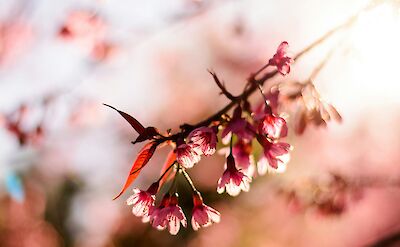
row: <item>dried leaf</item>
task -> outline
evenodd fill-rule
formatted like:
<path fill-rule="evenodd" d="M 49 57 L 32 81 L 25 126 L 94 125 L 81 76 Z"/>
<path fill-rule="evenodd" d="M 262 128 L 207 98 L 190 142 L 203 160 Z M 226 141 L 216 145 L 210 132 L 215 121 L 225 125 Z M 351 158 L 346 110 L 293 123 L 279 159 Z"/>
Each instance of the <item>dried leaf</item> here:
<path fill-rule="evenodd" d="M 154 142 L 149 142 L 143 147 L 133 164 L 125 183 L 122 189 L 119 194 L 115 197 L 112 199 L 114 200 L 121 196 L 125 191 L 134 181 L 138 176 L 141 170 L 149 161 L 153 155 L 158 145 L 158 143 Z"/>
<path fill-rule="evenodd" d="M 141 134 L 145 131 L 145 127 L 137 120 L 133 117 L 128 114 L 117 109 L 112 106 L 111 106 L 107 104 L 102 104 L 113 109 L 119 113 L 134 129 L 139 133 L 137 134 Z"/>
<path fill-rule="evenodd" d="M 340 123 L 341 121 L 342 123 L 342 117 L 335 107 L 333 105 L 329 104 L 327 104 L 327 109 L 329 112 L 332 118 L 336 120 L 336 121 Z"/>
<path fill-rule="evenodd" d="M 321 102 L 320 101 L 319 107 L 321 118 L 326 122 L 330 121 L 331 117 L 329 112 L 326 108 L 326 104 L 325 104 Z"/>
<path fill-rule="evenodd" d="M 298 109 L 294 117 L 294 126 L 295 132 L 298 136 L 299 135 L 303 134 L 306 128 L 307 124 L 306 113 L 304 110 L 305 109 Z"/>

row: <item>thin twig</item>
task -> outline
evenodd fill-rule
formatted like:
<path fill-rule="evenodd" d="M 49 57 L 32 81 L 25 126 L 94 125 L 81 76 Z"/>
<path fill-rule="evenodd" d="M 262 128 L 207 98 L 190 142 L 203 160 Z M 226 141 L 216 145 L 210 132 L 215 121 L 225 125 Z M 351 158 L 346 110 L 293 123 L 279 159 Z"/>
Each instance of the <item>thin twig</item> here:
<path fill-rule="evenodd" d="M 257 76 L 258 75 L 263 71 L 269 66 L 270 66 L 270 63 L 268 63 L 266 64 L 257 71 L 251 75 L 251 78 L 256 78 Z"/>
<path fill-rule="evenodd" d="M 233 100 L 221 109 L 206 119 L 197 123 L 193 125 L 184 125 L 188 127 L 183 130 L 183 131 L 167 137 L 158 139 L 159 143 L 169 140 L 176 140 L 180 138 L 186 137 L 193 129 L 204 126 L 207 126 L 213 122 L 219 120 L 223 114 L 227 113 L 231 109 L 237 104 L 240 104 L 241 100 L 245 100 L 257 90 L 258 86 L 257 84 L 263 86 L 266 81 L 274 77 L 279 72 L 276 70 L 273 71 L 265 74 L 264 76 L 256 80 L 253 76 L 248 80 L 248 84 L 251 83 L 252 85 L 244 87 L 246 90 L 234 100 Z M 310 44 L 305 48 L 294 56 L 295 62 L 309 51 L 322 43 L 336 33 L 341 30 L 349 27 L 355 23 L 361 13 L 372 8 L 376 6 L 380 3 L 385 2 L 385 0 L 380 0 L 379 3 L 373 1 L 343 23 L 331 30 L 326 33 L 319 38 L 315 41 Z"/>
<path fill-rule="evenodd" d="M 263 97 L 265 104 L 268 105 L 269 100 L 268 99 L 264 92 L 264 91 L 261 85 L 259 84 L 258 83 L 258 88 L 260 92 Z"/>
<path fill-rule="evenodd" d="M 195 188 L 194 184 L 189 175 L 184 168 L 179 169 L 183 172 L 182 173 L 187 181 L 191 187 L 194 193 L 195 191 L 197 194 L 198 190 Z"/>
<path fill-rule="evenodd" d="M 232 101 L 236 101 L 237 99 L 238 98 L 234 96 L 226 89 L 224 84 L 220 82 L 219 78 L 217 77 L 216 73 L 210 70 L 207 71 L 212 75 L 214 80 L 217 85 L 221 90 L 221 93 L 225 95 L 226 97 Z"/>

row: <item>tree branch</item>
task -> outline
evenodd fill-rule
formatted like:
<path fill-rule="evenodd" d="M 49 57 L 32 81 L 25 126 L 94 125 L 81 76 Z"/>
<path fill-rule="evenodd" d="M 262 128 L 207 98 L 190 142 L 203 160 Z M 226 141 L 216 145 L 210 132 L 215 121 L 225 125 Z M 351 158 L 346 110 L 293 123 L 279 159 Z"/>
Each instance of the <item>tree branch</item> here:
<path fill-rule="evenodd" d="M 226 89 L 224 84 L 220 82 L 219 78 L 217 77 L 216 73 L 210 70 L 207 71 L 212 75 L 212 76 L 214 80 L 217 85 L 221 90 L 221 93 L 225 95 L 226 97 L 232 101 L 236 101 L 237 99 L 238 98 L 234 96 Z"/>
<path fill-rule="evenodd" d="M 400 242 L 400 232 L 396 231 L 398 232 L 393 233 L 388 236 L 383 237 L 385 238 L 379 239 L 374 243 L 370 246 L 377 247 L 384 247 L 397 246 Z"/>
<path fill-rule="evenodd" d="M 257 90 L 258 90 L 258 85 L 263 86 L 265 82 L 274 77 L 279 72 L 276 70 L 265 74 L 259 79 L 255 79 L 255 75 L 259 75 L 255 73 L 249 78 L 244 91 L 242 94 L 231 99 L 231 102 L 215 113 L 206 119 L 195 124 L 194 125 L 184 124 L 185 128 L 180 132 L 170 136 L 163 138 L 158 139 L 159 143 L 169 140 L 175 141 L 179 138 L 184 138 L 193 130 L 199 127 L 207 126 L 213 122 L 219 120 L 223 114 L 227 113 L 231 109 L 236 105 L 245 100 Z M 353 25 L 358 18 L 361 13 L 374 7 L 388 0 L 376 0 L 370 2 L 367 6 L 363 8 L 344 22 L 326 33 L 316 40 L 307 46 L 302 50 L 294 56 L 295 62 L 303 56 L 308 52 L 322 43 L 336 33 L 341 30 L 349 27 Z M 217 85 L 222 89 L 216 80 Z M 263 71 L 261 69 L 257 71 Z M 263 68 L 266 66 L 264 64 Z"/>

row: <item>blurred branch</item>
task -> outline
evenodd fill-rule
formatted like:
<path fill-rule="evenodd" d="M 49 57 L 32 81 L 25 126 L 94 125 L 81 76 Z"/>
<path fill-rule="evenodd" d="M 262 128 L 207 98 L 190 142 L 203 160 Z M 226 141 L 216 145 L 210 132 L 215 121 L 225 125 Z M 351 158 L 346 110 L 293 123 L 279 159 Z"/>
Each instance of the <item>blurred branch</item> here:
<path fill-rule="evenodd" d="M 216 82 L 226 96 L 231 99 L 231 102 L 221 109 L 206 119 L 197 123 L 193 125 L 187 124 L 183 124 L 184 129 L 179 133 L 163 138 L 158 139 L 159 143 L 169 140 L 175 140 L 186 137 L 191 131 L 199 127 L 208 125 L 215 121 L 219 120 L 223 114 L 227 113 L 231 109 L 236 105 L 247 99 L 251 95 L 258 89 L 258 85 L 263 86 L 265 82 L 274 77 L 279 72 L 276 70 L 267 73 L 259 79 L 255 79 L 255 76 L 259 74 L 254 72 L 250 78 L 249 78 L 244 91 L 241 95 L 234 97 L 228 92 L 226 94 L 224 86 L 220 83 Z M 335 34 L 339 31 L 347 28 L 353 25 L 356 21 L 360 15 L 362 13 L 378 5 L 387 1 L 388 0 L 371 1 L 367 6 L 363 8 L 344 22 L 326 33 L 316 40 L 307 46 L 302 50 L 294 56 L 295 62 L 304 55 L 308 52 L 322 43 Z M 257 71 L 262 71 L 265 66 Z"/>
<path fill-rule="evenodd" d="M 337 45 L 330 49 L 329 51 L 325 56 L 324 58 L 314 69 L 309 77 L 308 81 L 313 81 L 318 75 L 325 66 L 332 56 L 337 49 Z"/>
<path fill-rule="evenodd" d="M 301 57 L 315 47 L 323 42 L 331 36 L 337 32 L 341 30 L 349 27 L 353 25 L 360 15 L 362 13 L 365 11 L 369 10 L 385 2 L 391 1 L 389 0 L 374 0 L 369 2 L 366 6 L 359 11 L 344 22 L 326 33 L 318 39 L 305 48 L 300 52 L 294 56 L 294 60 L 296 60 Z"/>
<path fill-rule="evenodd" d="M 221 94 L 223 94 L 229 99 L 232 101 L 236 101 L 237 99 L 238 98 L 234 96 L 228 91 L 223 83 L 222 84 L 214 71 L 208 70 L 208 71 L 212 76 L 214 80 L 217 85 L 221 90 Z"/>
<path fill-rule="evenodd" d="M 330 173 L 330 179 L 318 180 L 312 178 L 308 178 L 302 181 L 296 186 L 287 187 L 278 185 L 277 192 L 288 199 L 288 204 L 297 211 L 303 211 L 309 209 L 314 209 L 318 212 L 328 216 L 335 215 L 340 215 L 346 211 L 349 203 L 360 200 L 363 196 L 365 189 L 372 188 L 384 188 L 391 187 L 400 188 L 400 179 L 389 179 L 385 177 L 366 176 L 352 177 L 335 173 Z M 375 245 L 378 246 L 388 246 L 386 245 Z"/>
<path fill-rule="evenodd" d="M 389 235 L 390 236 L 386 236 L 383 238 L 378 240 L 373 244 L 370 246 L 375 247 L 383 247 L 398 246 L 398 245 L 400 242 L 400 232 L 396 232 Z"/>

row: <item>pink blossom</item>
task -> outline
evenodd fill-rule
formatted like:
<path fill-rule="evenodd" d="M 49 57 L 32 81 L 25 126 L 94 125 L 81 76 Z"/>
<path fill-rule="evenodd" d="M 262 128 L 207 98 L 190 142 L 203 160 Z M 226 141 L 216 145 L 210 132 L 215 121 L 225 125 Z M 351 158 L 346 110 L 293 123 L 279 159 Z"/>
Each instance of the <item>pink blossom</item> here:
<path fill-rule="evenodd" d="M 192 144 L 193 142 L 193 147 L 200 153 L 205 154 L 203 155 L 209 156 L 215 153 L 216 149 L 217 139 L 216 132 L 213 128 L 207 127 L 199 127 L 191 132 L 188 137 L 188 138 Z"/>
<path fill-rule="evenodd" d="M 217 192 L 220 194 L 224 192 L 226 188 L 227 193 L 232 196 L 237 196 L 240 192 L 242 190 L 248 192 L 250 187 L 249 183 L 251 182 L 251 178 L 247 176 L 236 168 L 235 163 L 234 157 L 230 154 L 227 158 L 227 167 L 222 176 L 219 180 L 218 183 Z"/>
<path fill-rule="evenodd" d="M 80 42 L 88 42 L 92 44 L 96 41 L 103 39 L 105 33 L 106 27 L 104 21 L 97 15 L 88 11 L 74 11 L 69 14 L 64 24 L 61 28 L 59 32 L 60 37 L 67 39 L 73 39 Z"/>
<path fill-rule="evenodd" d="M 135 216 L 142 217 L 142 221 L 144 222 L 148 222 L 150 217 L 149 218 L 149 214 L 150 208 L 154 207 L 155 199 L 155 195 L 157 192 L 159 184 L 157 181 L 156 183 L 154 183 L 145 191 L 137 189 L 138 188 L 133 189 L 134 194 L 130 196 L 127 200 L 127 205 L 133 205 L 132 212 Z"/>
<path fill-rule="evenodd" d="M 245 142 L 245 141 L 241 139 L 233 146 L 232 150 L 232 154 L 234 158 L 236 163 L 236 167 L 241 170 L 245 174 L 250 177 L 252 177 L 254 172 L 254 157 L 252 154 L 252 147 L 251 142 Z"/>
<path fill-rule="evenodd" d="M 273 172 L 281 172 L 285 171 L 287 164 L 290 158 L 289 152 L 292 148 L 290 144 L 282 142 L 273 142 L 269 141 L 266 137 L 262 136 L 258 136 L 257 138 L 260 144 L 263 146 L 264 150 L 262 155 L 260 159 L 257 164 L 259 174 L 262 175 L 268 171 Z"/>
<path fill-rule="evenodd" d="M 158 208 L 154 208 L 150 213 L 150 219 L 153 227 L 159 230 L 163 230 L 167 228 L 171 235 L 175 235 L 179 232 L 181 223 L 185 228 L 187 225 L 187 221 L 185 216 L 180 206 L 178 206 L 178 199 L 176 195 L 169 196 L 167 193 L 162 200 L 161 204 Z"/>
<path fill-rule="evenodd" d="M 14 62 L 29 46 L 34 38 L 34 34 L 31 26 L 19 19 L 13 20 L 7 20 L 3 22 L 0 22 L 0 66 L 8 65 Z"/>
<path fill-rule="evenodd" d="M 194 230 L 196 231 L 201 227 L 207 227 L 214 223 L 219 223 L 220 221 L 220 213 L 216 210 L 204 204 L 201 196 L 198 192 L 198 194 L 193 195 L 193 199 L 194 207 L 192 213 L 192 218 L 191 223 Z"/>
<path fill-rule="evenodd" d="M 280 91 L 276 88 L 272 88 L 269 92 L 265 94 L 266 99 L 271 112 L 275 114 L 278 114 L 279 100 Z M 262 119 L 265 115 L 267 108 L 266 110 L 266 105 L 264 100 L 262 100 L 254 109 L 252 115 L 254 120 L 258 121 Z"/>
<path fill-rule="evenodd" d="M 266 134 L 268 138 L 277 139 L 282 138 L 287 136 L 288 129 L 287 126 L 285 119 L 282 118 L 271 113 L 265 115 L 263 119 L 259 124 L 258 128 L 260 133 Z"/>
<path fill-rule="evenodd" d="M 93 58 L 99 61 L 103 61 L 104 59 L 108 58 L 115 49 L 115 46 L 106 40 L 107 26 L 103 19 L 99 16 L 94 13 L 87 11 L 74 11 L 70 13 L 62 27 L 60 28 L 59 35 L 62 39 L 76 43 L 84 49 L 89 51 Z"/>
<path fill-rule="evenodd" d="M 200 161 L 201 157 L 198 149 L 196 149 L 192 142 L 188 144 L 184 143 L 179 145 L 176 149 L 177 158 L 177 162 L 186 168 L 192 168 L 194 165 Z"/>
<path fill-rule="evenodd" d="M 276 66 L 278 70 L 278 72 L 284 75 L 288 74 L 290 71 L 290 66 L 294 61 L 292 58 L 287 55 L 287 49 L 289 45 L 286 41 L 283 41 L 279 46 L 275 55 L 269 61 L 269 65 Z"/>
<path fill-rule="evenodd" d="M 232 118 L 228 123 L 222 133 L 221 138 L 222 136 L 222 141 L 225 145 L 226 144 L 228 143 L 231 137 L 232 133 L 237 135 L 240 139 L 249 140 L 251 140 L 254 136 L 254 129 L 252 125 L 244 118 L 241 117 L 242 113 L 242 109 L 239 107 L 237 107 L 234 112 Z"/>
<path fill-rule="evenodd" d="M 102 61 L 108 58 L 116 49 L 115 45 L 112 44 L 112 43 L 105 41 L 101 41 L 94 43 L 91 53 L 92 57 L 99 61 Z"/>

